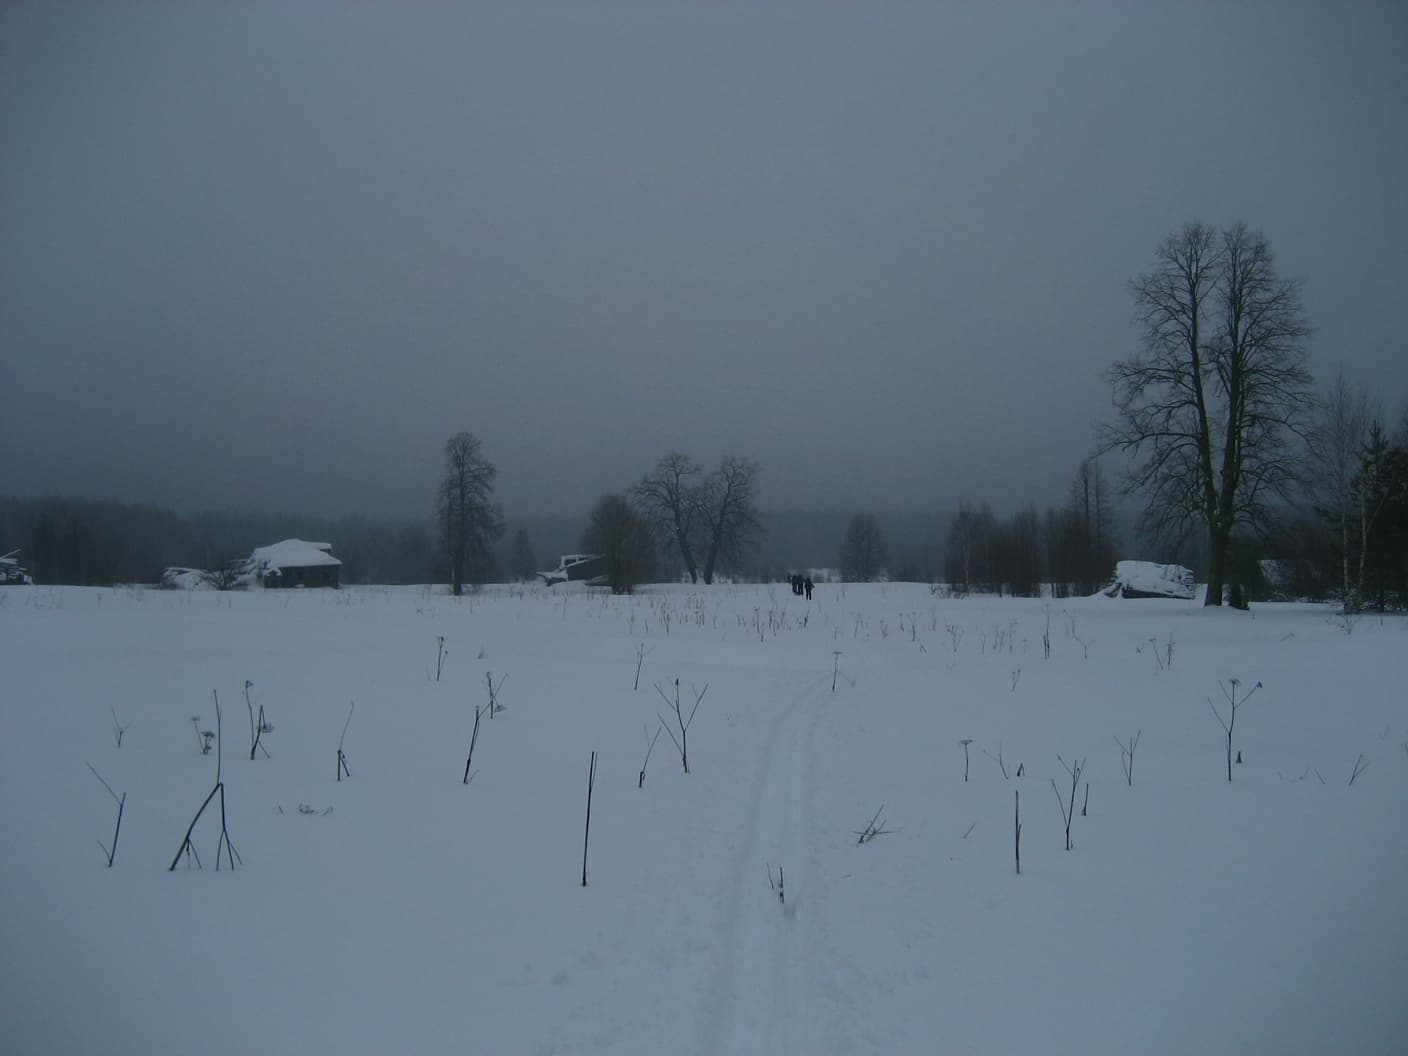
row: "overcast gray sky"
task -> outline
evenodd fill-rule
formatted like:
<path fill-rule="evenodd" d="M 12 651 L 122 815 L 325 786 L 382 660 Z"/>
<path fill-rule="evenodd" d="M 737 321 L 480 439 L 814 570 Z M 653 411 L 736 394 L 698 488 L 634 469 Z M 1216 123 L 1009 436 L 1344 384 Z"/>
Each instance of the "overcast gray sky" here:
<path fill-rule="evenodd" d="M 1398 415 L 1408 401 L 1408 365 L 1399 306 L 1408 272 L 1408 7 L 1402 4 L 796 4 L 10 3 L 0 13 L 0 494 L 105 497 L 195 509 L 234 507 L 312 513 L 423 514 L 429 510 L 445 437 L 470 429 L 500 471 L 498 495 L 509 513 L 578 512 L 676 447 L 707 463 L 734 452 L 761 460 L 763 506 L 931 510 L 970 500 L 1058 502 L 1110 399 L 1099 372 L 1135 347 L 1126 279 L 1149 266 L 1157 241 L 1187 220 L 1245 221 L 1269 235 L 1283 274 L 1304 278 L 1317 378 L 1345 369 Z"/>

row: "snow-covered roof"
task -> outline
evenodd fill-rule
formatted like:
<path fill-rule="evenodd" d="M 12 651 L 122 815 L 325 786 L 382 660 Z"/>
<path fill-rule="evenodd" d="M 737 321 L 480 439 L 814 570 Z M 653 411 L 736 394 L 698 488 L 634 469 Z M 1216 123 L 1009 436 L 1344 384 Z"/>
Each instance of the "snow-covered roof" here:
<path fill-rule="evenodd" d="M 330 543 L 304 541 L 299 539 L 288 539 L 268 546 L 257 548 L 252 552 L 250 560 L 253 565 L 270 571 L 284 568 L 326 566 L 340 566 L 342 562 L 327 552 L 332 548 Z"/>

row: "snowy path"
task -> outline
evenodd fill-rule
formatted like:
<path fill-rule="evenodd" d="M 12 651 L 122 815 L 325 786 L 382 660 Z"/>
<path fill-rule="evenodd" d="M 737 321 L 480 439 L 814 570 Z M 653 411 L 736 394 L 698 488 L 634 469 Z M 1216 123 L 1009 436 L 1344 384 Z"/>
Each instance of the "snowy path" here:
<path fill-rule="evenodd" d="M 815 826 L 810 795 L 811 734 L 821 708 L 828 675 L 809 683 L 772 722 L 750 793 L 750 822 L 743 845 L 731 865 L 733 880 L 727 899 L 721 947 L 701 1021 L 699 1052 L 725 1054 L 756 1051 L 811 1052 L 808 971 L 813 907 L 807 902 L 810 849 Z M 768 886 L 769 867 L 775 879 L 781 868 L 785 883 L 785 902 Z"/>

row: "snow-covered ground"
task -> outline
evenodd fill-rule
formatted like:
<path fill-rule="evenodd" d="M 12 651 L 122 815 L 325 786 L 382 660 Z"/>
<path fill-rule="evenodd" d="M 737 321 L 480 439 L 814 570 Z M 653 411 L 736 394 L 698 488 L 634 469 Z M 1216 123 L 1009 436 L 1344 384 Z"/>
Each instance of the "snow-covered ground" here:
<path fill-rule="evenodd" d="M 421 589 L 224 593 L 15 587 L 0 590 L 0 1050 L 9 1053 L 1121 1053 L 1394 1053 L 1408 1036 L 1408 623 L 1364 618 L 1348 633 L 1326 608 L 1264 605 L 1244 614 L 1181 601 L 939 599 L 921 585 L 820 586 L 810 604 L 781 587 L 652 588 L 628 599 L 496 587 L 459 600 Z M 229 833 L 243 865 L 214 871 L 219 826 L 208 811 L 191 838 L 206 868 L 166 870 L 216 777 L 217 753 L 201 754 L 197 729 L 215 729 L 214 690 L 221 699 Z M 708 686 L 687 737 L 691 774 L 662 734 L 637 789 L 646 742 L 678 677 L 685 709 Z M 1209 706 L 1238 678 L 1234 781 L 1227 782 L 1224 734 Z M 1060 760 L 1086 759 L 1068 851 L 1053 781 L 1071 790 Z M 461 783 L 476 709 L 491 671 L 505 710 L 481 721 L 469 785 Z M 585 887 L 580 887 L 589 754 L 599 752 Z M 253 762 L 243 686 L 273 726 Z M 85 762 L 127 800 L 113 868 L 105 867 L 117 807 Z M 344 746 L 352 777 L 336 782 L 338 737 L 356 700 Z M 1021 876 L 1014 872 L 1014 799 L 1021 791 Z M 1130 787 L 1117 745 L 1139 735 Z M 881 805 L 880 836 L 857 841 Z M 783 869 L 785 903 L 768 884 Z M 437 637 L 448 652 L 436 682 Z"/>

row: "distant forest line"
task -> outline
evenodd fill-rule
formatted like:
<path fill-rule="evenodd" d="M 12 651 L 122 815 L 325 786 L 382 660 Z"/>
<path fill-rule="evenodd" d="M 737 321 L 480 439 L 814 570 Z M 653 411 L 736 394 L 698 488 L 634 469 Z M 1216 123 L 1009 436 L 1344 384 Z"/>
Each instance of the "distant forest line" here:
<path fill-rule="evenodd" d="M 182 514 L 156 506 L 71 498 L 9 499 L 0 499 L 0 554 L 19 548 L 21 562 L 39 584 L 81 585 L 158 582 L 163 569 L 173 566 L 214 569 L 259 547 L 290 537 L 329 543 L 342 564 L 342 582 L 349 584 L 407 584 L 445 581 L 444 560 L 431 518 L 376 519 L 352 516 L 335 518 L 229 511 Z M 793 570 L 833 568 L 853 510 L 803 511 L 763 512 L 763 535 L 733 574 L 751 579 L 782 580 Z M 892 559 L 891 578 L 930 582 L 942 578 L 952 514 L 876 513 L 888 541 Z M 526 535 L 539 571 L 556 567 L 560 555 L 578 552 L 587 514 L 575 515 L 535 515 L 506 518 L 506 530 L 495 548 L 493 568 L 483 570 L 485 582 L 514 579 L 512 544 L 520 529 Z M 661 578 L 672 579 L 681 571 L 665 563 Z"/>
<path fill-rule="evenodd" d="M 445 583 L 445 559 L 432 518 L 375 519 L 351 516 L 336 518 L 230 511 L 181 514 L 159 507 L 100 500 L 0 498 L 0 554 L 19 548 L 21 561 L 37 584 L 95 586 L 157 583 L 168 566 L 217 569 L 261 546 L 291 537 L 329 543 L 342 564 L 341 582 L 346 585 Z M 883 577 L 893 581 L 962 584 L 964 590 L 1031 594 L 1047 584 L 1053 594 L 1090 593 L 1109 580 L 1115 560 L 1126 557 L 1184 564 L 1202 580 L 1208 557 L 1197 536 L 1172 549 L 1138 539 L 1121 543 L 1117 533 L 1095 552 L 1089 568 L 1059 576 L 1031 560 L 1028 575 L 1013 575 L 1012 564 L 1022 565 L 1021 550 L 1044 551 L 1049 544 L 1035 537 L 1035 511 L 1014 515 L 1011 524 L 992 523 L 990 513 L 963 504 L 955 513 L 874 513 L 888 548 Z M 1253 600 L 1294 597 L 1318 600 L 1334 597 L 1336 555 L 1323 517 L 1287 510 L 1278 531 L 1261 540 L 1241 535 L 1230 550 L 1229 569 Z M 746 580 L 781 583 L 794 571 L 839 576 L 842 547 L 856 513 L 848 510 L 762 512 L 761 538 L 725 573 Z M 588 514 L 509 516 L 487 567 L 477 567 L 472 582 L 505 582 L 528 577 L 518 536 L 527 537 L 533 572 L 555 568 L 561 555 L 579 552 Z M 989 520 L 988 538 L 1011 538 L 1023 521 L 1030 525 L 1028 546 L 986 555 L 987 568 L 974 551 L 974 568 L 966 568 L 973 524 Z M 662 546 L 656 581 L 688 579 L 669 546 Z M 1275 557 L 1282 569 L 1280 584 L 1267 580 L 1260 560 Z M 1404 593 L 1398 587 L 1380 595 L 1379 607 L 1401 607 Z M 1383 558 L 1403 553 L 1395 544 Z"/>

